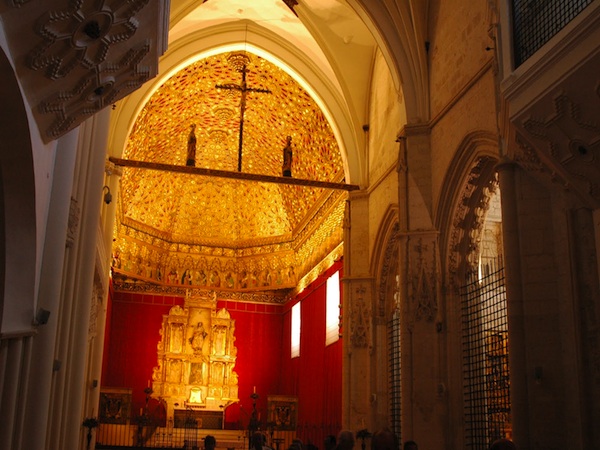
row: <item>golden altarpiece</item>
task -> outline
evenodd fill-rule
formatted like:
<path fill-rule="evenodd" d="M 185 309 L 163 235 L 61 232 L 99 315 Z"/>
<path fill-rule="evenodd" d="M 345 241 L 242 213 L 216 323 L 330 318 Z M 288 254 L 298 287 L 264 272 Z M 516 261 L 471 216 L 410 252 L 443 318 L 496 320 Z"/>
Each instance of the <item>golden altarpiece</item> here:
<path fill-rule="evenodd" d="M 225 308 L 216 310 L 216 293 L 211 298 L 187 296 L 183 307 L 177 305 L 171 308 L 168 315 L 164 315 L 160 334 L 161 338 L 157 346 L 158 363 L 153 372 L 153 396 L 162 399 L 166 403 L 168 420 L 173 419 L 177 427 L 178 418 L 191 411 L 205 411 L 208 418 L 219 417 L 222 425 L 223 414 L 227 406 L 238 401 L 238 376 L 234 370 L 237 352 L 235 345 L 235 322 Z"/>

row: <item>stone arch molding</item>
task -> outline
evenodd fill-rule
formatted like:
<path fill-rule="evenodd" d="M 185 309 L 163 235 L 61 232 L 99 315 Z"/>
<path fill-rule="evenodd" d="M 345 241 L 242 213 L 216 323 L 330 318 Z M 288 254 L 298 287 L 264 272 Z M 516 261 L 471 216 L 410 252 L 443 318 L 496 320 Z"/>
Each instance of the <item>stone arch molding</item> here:
<path fill-rule="evenodd" d="M 386 321 L 389 315 L 397 308 L 399 308 L 399 292 L 395 277 L 398 275 L 400 235 L 399 222 L 399 214 L 397 205 L 390 205 L 384 216 L 379 229 L 376 240 L 376 246 L 373 261 L 373 272 L 376 276 L 378 283 L 376 290 L 374 314 L 377 320 L 382 321 Z"/>
<path fill-rule="evenodd" d="M 35 184 L 32 146 L 28 116 L 25 102 L 11 64 L 3 48 L 0 48 L 0 76 L 3 102 L 9 107 L 0 121 L 0 140 L 3 144 L 0 148 L 0 193 L 3 197 L 0 215 L 2 233 L 4 240 L 2 247 L 4 251 L 0 255 L 0 288 L 0 331 L 4 333 L 19 332 L 31 327 L 31 321 L 33 317 L 36 280 L 36 240 Z"/>
<path fill-rule="evenodd" d="M 481 130 L 467 135 L 461 143 L 447 173 L 443 185 L 452 187 L 441 200 L 437 213 L 437 228 L 447 232 L 441 236 L 440 251 L 443 252 L 442 259 L 446 265 L 445 285 L 456 292 L 465 274 L 477 263 L 480 241 L 486 215 L 491 197 L 498 188 L 498 181 L 495 170 L 498 159 L 498 147 L 496 135 Z"/>
<path fill-rule="evenodd" d="M 370 30 L 381 49 L 392 73 L 397 89 L 402 88 L 404 94 L 408 119 L 409 123 L 423 123 L 429 119 L 429 98 L 427 52 L 423 42 L 427 41 L 426 31 L 427 27 L 427 3 L 422 1 L 420 5 L 410 2 L 389 0 L 376 2 L 361 0 L 348 0 L 348 2 Z"/>

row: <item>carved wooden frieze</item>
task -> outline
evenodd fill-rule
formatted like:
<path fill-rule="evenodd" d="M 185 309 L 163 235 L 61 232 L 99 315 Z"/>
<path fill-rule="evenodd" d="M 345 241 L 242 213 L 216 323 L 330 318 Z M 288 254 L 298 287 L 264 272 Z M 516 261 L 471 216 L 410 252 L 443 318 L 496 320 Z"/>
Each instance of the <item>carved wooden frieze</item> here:
<path fill-rule="evenodd" d="M 194 296 L 205 296 L 215 291 L 209 288 L 197 288 L 181 285 L 177 285 L 159 284 L 137 279 L 126 275 L 115 269 L 113 264 L 112 275 L 113 273 L 113 288 L 118 292 L 131 292 L 166 295 L 185 296 L 190 291 Z M 219 298 L 226 300 L 273 304 L 282 304 L 286 302 L 291 289 L 281 289 L 266 292 L 262 291 L 253 292 L 225 291 L 219 291 Z"/>

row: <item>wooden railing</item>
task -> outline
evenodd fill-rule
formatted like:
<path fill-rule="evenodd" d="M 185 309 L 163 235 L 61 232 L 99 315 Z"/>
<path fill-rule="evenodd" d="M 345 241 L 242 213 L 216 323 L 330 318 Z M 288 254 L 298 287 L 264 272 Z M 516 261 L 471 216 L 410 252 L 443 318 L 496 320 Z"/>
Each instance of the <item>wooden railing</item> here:
<path fill-rule="evenodd" d="M 191 449 L 196 448 L 200 449 L 204 448 L 204 440 L 207 435 L 213 435 L 217 442 L 217 450 L 241 450 L 249 448 L 248 430 L 215 430 L 195 428 L 156 427 L 152 426 L 101 424 L 95 431 L 96 449 L 135 448 L 186 448 Z M 265 433 L 268 445 L 272 445 L 274 450 L 287 450 L 296 436 L 296 432 L 290 431 L 275 431 L 271 433 Z"/>

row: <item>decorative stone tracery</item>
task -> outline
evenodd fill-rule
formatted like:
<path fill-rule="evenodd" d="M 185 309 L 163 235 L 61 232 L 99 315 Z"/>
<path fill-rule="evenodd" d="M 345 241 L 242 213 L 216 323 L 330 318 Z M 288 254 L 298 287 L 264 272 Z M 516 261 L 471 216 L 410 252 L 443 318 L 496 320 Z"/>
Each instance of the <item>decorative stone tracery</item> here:
<path fill-rule="evenodd" d="M 493 168 L 494 163 L 490 158 L 484 157 L 474 162 L 471 168 L 461 191 L 461 197 L 454 212 L 449 240 L 448 269 L 449 276 L 448 284 L 456 290 L 461 284 L 461 276 L 474 267 L 478 260 L 480 251 L 480 239 L 484 224 L 486 213 L 489 207 L 489 201 L 494 192 L 498 189 L 498 180 Z"/>
<path fill-rule="evenodd" d="M 366 287 L 361 284 L 353 288 L 351 305 L 350 322 L 350 339 L 353 347 L 358 348 L 366 348 L 370 346 L 371 342 L 370 336 L 371 328 L 370 324 L 371 316 L 371 308 L 365 299 Z"/>
<path fill-rule="evenodd" d="M 79 223 L 81 213 L 81 209 L 78 204 L 77 200 L 71 197 L 69 213 L 66 242 L 66 247 L 69 248 L 73 246 L 76 239 L 78 233 Z"/>
<path fill-rule="evenodd" d="M 393 226 L 385 250 L 381 272 L 379 288 L 378 311 L 378 317 L 385 318 L 386 308 L 390 292 L 393 289 L 394 304 L 391 309 L 399 308 L 399 290 L 397 268 L 398 270 L 398 256 L 400 236 L 399 229 L 399 224 L 396 222 Z"/>
<path fill-rule="evenodd" d="M 436 236 L 429 235 L 412 238 L 409 242 L 409 260 L 410 262 L 409 273 L 408 295 L 412 310 L 412 315 L 415 321 L 423 320 L 428 322 L 433 320 L 437 313 L 439 300 L 438 291 L 439 276 L 437 242 Z"/>

